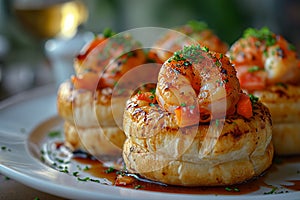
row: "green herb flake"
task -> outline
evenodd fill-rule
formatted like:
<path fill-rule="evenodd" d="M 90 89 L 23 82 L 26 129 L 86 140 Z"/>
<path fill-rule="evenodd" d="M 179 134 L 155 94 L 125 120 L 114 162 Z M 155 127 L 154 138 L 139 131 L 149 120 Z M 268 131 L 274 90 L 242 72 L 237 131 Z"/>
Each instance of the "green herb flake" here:
<path fill-rule="evenodd" d="M 275 190 L 278 190 L 278 187 L 274 187 L 268 192 L 263 193 L 267 195 L 268 194 L 273 194 L 277 191 Z"/>
<path fill-rule="evenodd" d="M 194 32 L 202 32 L 204 30 L 208 29 L 208 25 L 204 22 L 200 21 L 193 20 L 189 21 L 188 21 L 187 25 L 191 27 L 192 28 Z"/>
<path fill-rule="evenodd" d="M 108 38 L 116 34 L 109 28 L 105 28 L 103 31 L 103 36 L 106 38 Z"/>
<path fill-rule="evenodd" d="M 205 46 L 204 45 L 201 49 L 205 52 L 209 52 L 209 48 Z"/>
<path fill-rule="evenodd" d="M 218 119 L 214 122 L 216 122 L 216 126 L 219 126 L 219 120 Z"/>
<path fill-rule="evenodd" d="M 250 67 L 248 70 L 248 72 L 252 73 L 258 71 L 263 70 L 263 68 L 261 68 L 258 66 L 252 66 L 254 67 Z"/>
<path fill-rule="evenodd" d="M 156 90 L 157 89 L 153 88 L 149 91 L 154 95 L 155 95 Z"/>
<path fill-rule="evenodd" d="M 195 109 L 195 105 L 192 105 L 188 107 L 192 110 Z"/>
<path fill-rule="evenodd" d="M 90 180 L 90 178 L 88 177 L 83 178 L 77 177 L 78 182 L 79 181 L 81 181 L 85 182 Z"/>
<path fill-rule="evenodd" d="M 155 107 L 155 104 L 154 103 L 150 103 L 149 104 L 151 107 Z"/>
<path fill-rule="evenodd" d="M 287 89 L 288 87 L 285 83 L 279 82 L 277 83 L 276 84 L 276 85 L 284 88 Z"/>
<path fill-rule="evenodd" d="M 56 161 L 60 163 L 64 163 L 64 160 L 59 158 L 55 158 Z"/>
<path fill-rule="evenodd" d="M 6 176 L 5 175 L 5 180 L 10 180 L 10 178 Z"/>
<path fill-rule="evenodd" d="M 61 137 L 61 132 L 59 131 L 52 131 L 48 133 L 48 137 L 52 138 Z"/>
<path fill-rule="evenodd" d="M 78 170 L 77 172 L 76 170 L 74 173 L 73 171 L 73 176 L 77 177 L 79 174 Z"/>
<path fill-rule="evenodd" d="M 260 99 L 252 94 L 249 94 L 250 100 L 252 103 L 252 105 L 256 104 L 258 101 Z"/>
<path fill-rule="evenodd" d="M 40 200 L 39 197 L 35 197 L 34 200 Z"/>
<path fill-rule="evenodd" d="M 91 183 L 92 182 L 100 183 L 100 180 L 96 179 L 90 179 Z"/>
<path fill-rule="evenodd" d="M 260 29 L 250 28 L 246 29 L 244 32 L 243 36 L 244 38 L 251 37 L 251 36 L 254 37 L 259 38 L 257 39 L 261 40 L 265 41 L 267 46 L 271 46 L 275 44 L 276 42 L 276 38 L 274 33 L 270 31 L 270 29 L 266 27 L 264 27 Z"/>
<path fill-rule="evenodd" d="M 113 167 L 109 167 L 109 168 L 105 170 L 106 175 L 107 174 L 113 172 L 115 169 Z"/>
<path fill-rule="evenodd" d="M 148 97 L 152 100 L 154 99 L 154 96 L 152 95 Z"/>
<path fill-rule="evenodd" d="M 1 150 L 4 150 L 2 151 L 7 150 L 7 147 L 5 146 L 1 146 Z"/>
<path fill-rule="evenodd" d="M 125 176 L 125 172 L 123 171 L 117 171 L 116 174 L 117 175 Z"/>
<path fill-rule="evenodd" d="M 225 187 L 225 190 L 229 192 L 233 191 L 234 192 L 240 192 L 239 188 L 235 187 L 231 188 L 232 187 Z"/>
<path fill-rule="evenodd" d="M 133 187 L 135 188 L 133 189 L 139 189 L 143 187 L 141 185 L 137 185 Z"/>
<path fill-rule="evenodd" d="M 91 168 L 89 166 L 85 166 L 83 169 L 83 171 L 87 171 Z"/>
<path fill-rule="evenodd" d="M 288 45 L 288 49 L 292 51 L 296 51 L 296 47 L 292 44 L 289 43 Z"/>
<path fill-rule="evenodd" d="M 186 103 L 181 103 L 180 106 L 182 107 L 186 107 Z"/>

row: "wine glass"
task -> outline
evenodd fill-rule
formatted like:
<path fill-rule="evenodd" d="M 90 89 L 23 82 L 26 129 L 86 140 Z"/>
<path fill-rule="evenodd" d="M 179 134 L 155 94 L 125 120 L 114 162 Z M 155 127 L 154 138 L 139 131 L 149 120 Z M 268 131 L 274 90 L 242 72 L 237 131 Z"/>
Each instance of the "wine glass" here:
<path fill-rule="evenodd" d="M 42 52 L 44 57 L 50 65 L 53 73 L 52 75 L 57 85 L 65 79 L 72 73 L 73 73 L 72 60 L 76 52 L 78 52 L 85 42 L 85 38 L 78 35 L 79 27 L 88 19 L 88 11 L 84 2 L 80 0 L 13 0 L 12 7 L 13 14 L 20 27 L 24 32 L 20 32 L 21 35 L 25 33 L 29 35 L 34 43 L 38 43 L 38 51 Z"/>

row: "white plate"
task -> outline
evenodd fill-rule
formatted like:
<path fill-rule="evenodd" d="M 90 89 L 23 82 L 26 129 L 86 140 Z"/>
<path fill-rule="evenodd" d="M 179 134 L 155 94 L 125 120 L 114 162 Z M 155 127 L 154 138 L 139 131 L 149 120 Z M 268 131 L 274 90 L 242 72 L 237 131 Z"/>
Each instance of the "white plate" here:
<path fill-rule="evenodd" d="M 264 192 L 271 190 L 268 188 L 262 188 L 256 192 L 244 195 L 201 195 L 179 194 L 145 191 L 105 185 L 91 182 L 82 182 L 70 175 L 58 171 L 50 167 L 42 162 L 39 154 L 41 147 L 41 142 L 45 140 L 46 134 L 54 127 L 59 125 L 62 121 L 57 117 L 56 106 L 56 88 L 47 86 L 39 89 L 22 94 L 4 101 L 0 103 L 0 173 L 12 178 L 24 184 L 39 190 L 62 197 L 73 199 L 172 199 L 176 200 L 223 199 L 295 199 L 300 199 L 300 192 L 294 191 L 289 191 L 288 193 L 264 195 Z M 300 163 L 296 162 L 278 166 L 278 171 L 268 173 L 266 181 L 274 186 L 279 186 L 289 180 L 299 180 L 300 176 L 299 172 L 300 168 Z"/>

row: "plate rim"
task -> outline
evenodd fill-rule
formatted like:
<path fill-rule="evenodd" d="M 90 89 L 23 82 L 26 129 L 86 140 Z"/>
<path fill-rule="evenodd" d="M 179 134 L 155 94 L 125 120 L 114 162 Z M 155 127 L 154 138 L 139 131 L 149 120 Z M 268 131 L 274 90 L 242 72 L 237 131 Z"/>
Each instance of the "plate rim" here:
<path fill-rule="evenodd" d="M 0 173 L 7 176 L 12 178 L 17 181 L 27 186 L 46 193 L 65 198 L 70 198 L 69 192 L 74 193 L 71 198 L 75 197 L 82 199 L 83 195 L 88 195 L 88 199 L 97 199 L 101 198 L 108 199 L 139 199 L 140 195 L 144 195 L 150 199 L 159 199 L 163 198 L 166 199 L 170 198 L 175 199 L 180 199 L 184 198 L 189 199 L 204 199 L 208 198 L 212 199 L 247 199 L 251 198 L 270 199 L 279 199 L 288 197 L 289 198 L 295 198 L 300 195 L 300 190 L 292 193 L 277 194 L 263 195 L 258 195 L 252 196 L 251 194 L 241 195 L 217 195 L 213 194 L 209 195 L 203 194 L 183 194 L 159 192 L 139 190 L 134 190 L 134 189 L 111 186 L 103 185 L 99 185 L 104 190 L 108 188 L 111 190 L 115 190 L 119 195 L 111 195 L 111 193 L 100 193 L 96 191 L 91 190 L 82 192 L 81 190 L 76 190 L 79 188 L 70 187 L 66 185 L 58 184 L 54 182 L 47 182 L 46 180 L 35 177 L 11 168 L 0 162 Z M 13 106 L 15 106 L 22 102 L 26 104 L 26 102 L 34 98 L 45 97 L 41 94 L 46 94 L 50 96 L 56 95 L 57 87 L 51 84 L 50 84 L 19 93 L 8 98 L 0 102 L 0 114 L 3 109 Z M 38 161 L 30 152 L 28 148 L 28 139 L 32 131 L 29 131 L 26 135 L 24 144 L 23 144 L 26 151 L 24 152 L 28 158 L 36 162 L 39 166 L 43 164 L 45 168 L 47 166 L 42 163 Z M 123 192 L 127 192 L 129 195 L 124 196 L 119 194 Z M 44 122 L 38 123 L 36 123 L 34 129 Z M 69 175 L 62 173 L 62 175 Z M 49 116 L 50 118 L 54 116 Z"/>

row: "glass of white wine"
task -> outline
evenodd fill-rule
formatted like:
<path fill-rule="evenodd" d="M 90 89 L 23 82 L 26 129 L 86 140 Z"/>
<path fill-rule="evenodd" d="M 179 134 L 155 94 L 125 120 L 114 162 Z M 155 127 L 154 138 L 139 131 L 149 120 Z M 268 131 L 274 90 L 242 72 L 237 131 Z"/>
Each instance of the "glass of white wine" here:
<path fill-rule="evenodd" d="M 35 42 L 39 43 L 40 49 L 43 53 L 50 64 L 53 74 L 52 73 L 53 78 L 58 85 L 72 73 L 73 73 L 72 61 L 75 53 L 78 52 L 84 43 L 83 39 L 78 37 L 78 27 L 86 21 L 88 17 L 88 9 L 83 0 L 13 0 L 12 7 L 15 18 L 20 27 L 20 28 L 25 31 L 18 34 L 28 34 Z"/>
<path fill-rule="evenodd" d="M 76 34 L 78 26 L 86 21 L 88 14 L 87 8 L 83 2 L 78 0 L 13 0 L 13 7 L 15 14 L 16 18 L 26 30 L 34 36 L 40 39 L 47 39 L 55 37 L 59 37 L 70 38 Z"/>

